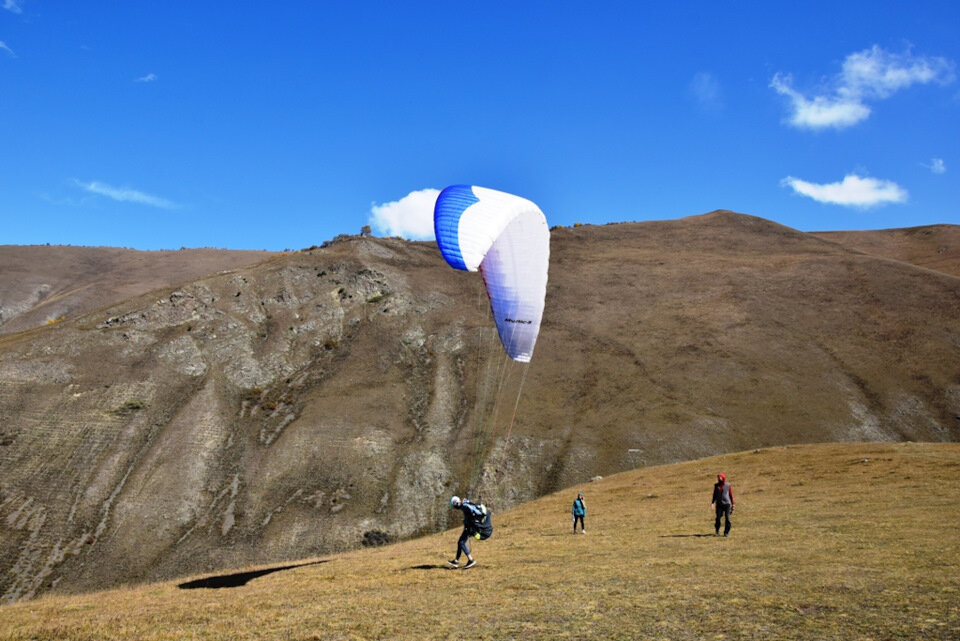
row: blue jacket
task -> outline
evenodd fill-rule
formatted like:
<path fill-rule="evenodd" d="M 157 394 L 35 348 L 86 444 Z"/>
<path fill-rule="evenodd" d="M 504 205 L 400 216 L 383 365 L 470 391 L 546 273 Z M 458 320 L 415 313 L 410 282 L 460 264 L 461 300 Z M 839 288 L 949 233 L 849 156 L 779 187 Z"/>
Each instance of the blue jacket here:
<path fill-rule="evenodd" d="M 586 516 L 586 509 L 584 504 L 581 499 L 577 498 L 573 503 L 572 510 L 572 514 L 575 516 Z"/>

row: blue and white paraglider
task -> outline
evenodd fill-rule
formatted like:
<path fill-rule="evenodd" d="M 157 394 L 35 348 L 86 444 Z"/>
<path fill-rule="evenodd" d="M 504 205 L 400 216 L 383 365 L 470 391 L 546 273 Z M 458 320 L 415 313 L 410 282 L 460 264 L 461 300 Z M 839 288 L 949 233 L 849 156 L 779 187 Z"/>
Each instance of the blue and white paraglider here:
<path fill-rule="evenodd" d="M 550 234 L 544 214 L 536 204 L 522 197 L 478 186 L 454 185 L 443 190 L 438 196 L 434 211 L 434 227 L 439 248 L 447 263 L 459 270 L 479 271 L 482 275 L 501 342 L 506 353 L 517 362 L 530 363 L 540 328 L 544 306 L 549 262 L 549 244 Z"/>
<path fill-rule="evenodd" d="M 438 246 L 447 263 L 456 269 L 481 273 L 500 341 L 507 358 L 493 375 L 493 358 L 488 358 L 487 378 L 481 376 L 478 369 L 478 392 L 474 413 L 476 420 L 474 455 L 469 490 L 478 490 L 488 449 L 492 447 L 505 380 L 509 378 L 507 363 L 512 359 L 522 370 L 508 431 L 504 439 L 500 463 L 507 450 L 525 377 L 539 333 L 544 309 L 548 273 L 550 232 L 544 215 L 537 205 L 522 197 L 478 186 L 454 185 L 443 190 L 437 198 L 434 210 L 434 226 Z M 481 339 L 478 343 L 478 356 L 482 354 Z M 494 475 L 501 465 L 494 463 Z"/>

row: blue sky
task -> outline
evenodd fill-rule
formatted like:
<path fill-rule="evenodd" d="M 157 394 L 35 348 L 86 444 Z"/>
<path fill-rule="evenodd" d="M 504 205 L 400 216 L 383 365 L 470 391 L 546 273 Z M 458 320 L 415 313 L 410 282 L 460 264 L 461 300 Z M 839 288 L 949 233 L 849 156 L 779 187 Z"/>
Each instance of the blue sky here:
<path fill-rule="evenodd" d="M 756 215 L 805 231 L 901 227 L 960 222 L 960 2 L 603 2 L 138 2 L 0 0 L 0 244 L 72 244 L 152 249 L 190 247 L 281 250 L 307 247 L 371 224 L 376 235 L 432 238 L 431 213 L 436 190 L 455 183 L 475 184 L 523 195 L 539 204 L 551 225 L 671 219 L 723 208 Z"/>

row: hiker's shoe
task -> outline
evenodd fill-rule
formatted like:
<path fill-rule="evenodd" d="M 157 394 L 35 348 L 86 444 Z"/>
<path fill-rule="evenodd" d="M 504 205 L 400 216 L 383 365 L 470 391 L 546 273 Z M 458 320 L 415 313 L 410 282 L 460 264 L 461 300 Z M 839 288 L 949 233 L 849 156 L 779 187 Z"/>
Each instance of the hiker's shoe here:
<path fill-rule="evenodd" d="M 471 568 L 476 565 L 476 561 L 475 560 L 471 560 L 467 562 L 467 564 L 463 566 L 463 570 Z"/>
<path fill-rule="evenodd" d="M 715 532 L 716 537 L 717 536 L 720 536 L 720 532 L 718 528 Z"/>
<path fill-rule="evenodd" d="M 458 568 L 459 564 L 458 560 L 453 559 L 455 560 L 449 560 L 448 559 L 447 564 L 454 568 Z"/>
<path fill-rule="evenodd" d="M 581 532 L 581 534 L 585 534 L 585 529 L 582 529 Z"/>

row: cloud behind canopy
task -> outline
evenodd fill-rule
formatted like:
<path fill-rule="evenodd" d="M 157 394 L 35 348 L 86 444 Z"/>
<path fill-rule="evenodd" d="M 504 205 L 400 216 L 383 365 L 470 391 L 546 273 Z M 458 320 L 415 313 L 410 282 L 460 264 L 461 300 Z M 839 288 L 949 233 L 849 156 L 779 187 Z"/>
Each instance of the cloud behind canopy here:
<path fill-rule="evenodd" d="M 781 181 L 782 185 L 792 188 L 795 193 L 811 198 L 819 202 L 864 209 L 885 204 L 906 202 L 909 193 L 894 182 L 867 177 L 861 177 L 855 174 L 847 174 L 841 182 L 821 184 L 809 182 L 790 176 Z"/>
<path fill-rule="evenodd" d="M 789 74 L 775 73 L 770 85 L 778 94 L 788 98 L 791 112 L 786 121 L 795 127 L 812 129 L 843 128 L 857 124 L 870 116 L 872 108 L 865 103 L 887 99 L 895 93 L 916 84 L 940 83 L 946 84 L 954 80 L 954 63 L 942 57 L 915 56 L 908 50 L 901 54 L 891 53 L 875 45 L 871 48 L 848 55 L 844 61 L 840 72 L 830 79 L 822 91 L 810 97 L 793 87 L 793 77 Z"/>
<path fill-rule="evenodd" d="M 379 204 L 372 204 L 371 209 L 370 224 L 379 232 L 386 235 L 422 240 L 434 238 L 433 215 L 436 199 L 440 192 L 436 189 L 430 188 L 411 192 L 400 200 Z"/>

